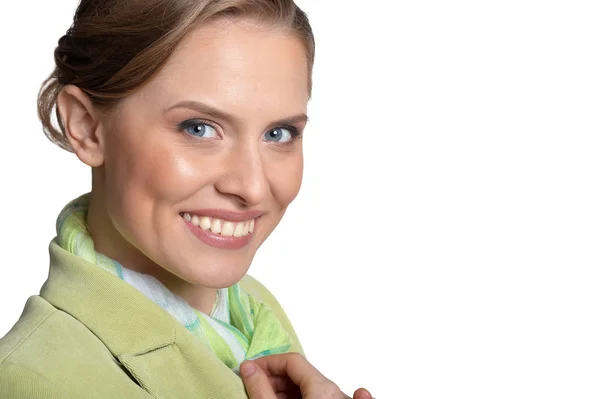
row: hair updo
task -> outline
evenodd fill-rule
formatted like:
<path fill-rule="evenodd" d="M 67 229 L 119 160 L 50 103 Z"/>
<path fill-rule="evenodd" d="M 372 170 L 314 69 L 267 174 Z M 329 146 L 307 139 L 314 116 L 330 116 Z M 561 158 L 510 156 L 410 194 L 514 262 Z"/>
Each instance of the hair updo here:
<path fill-rule="evenodd" d="M 108 106 L 113 105 L 154 76 L 166 62 L 182 39 L 200 24 L 222 17 L 248 18 L 277 27 L 288 29 L 298 36 L 305 44 L 309 73 L 309 90 L 312 83 L 310 78 L 315 54 L 314 36 L 306 14 L 291 0 L 81 0 L 74 17 L 73 24 L 59 41 L 54 53 L 56 68 L 42 86 L 38 96 L 38 114 L 47 137 L 61 148 L 72 151 L 65 135 L 65 130 L 56 105 L 58 94 L 65 85 L 72 84 L 77 86 L 88 95 L 94 104 Z M 55 112 L 57 127 L 51 120 Z"/>

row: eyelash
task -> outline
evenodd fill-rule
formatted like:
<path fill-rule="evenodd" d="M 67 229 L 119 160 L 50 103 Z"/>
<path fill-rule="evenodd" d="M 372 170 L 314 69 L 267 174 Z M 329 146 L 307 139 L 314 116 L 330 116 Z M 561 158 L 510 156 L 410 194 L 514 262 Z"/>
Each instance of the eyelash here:
<path fill-rule="evenodd" d="M 185 129 L 201 124 L 205 124 L 212 127 L 219 132 L 219 126 L 207 120 L 201 119 L 189 119 L 179 123 L 178 122 L 177 129 L 179 132 L 184 133 Z M 290 131 L 292 139 L 289 143 L 283 143 L 286 144 L 291 144 L 297 139 L 301 137 L 303 133 L 299 131 L 299 129 L 294 126 L 288 125 L 283 125 L 268 129 L 265 133 L 278 129 L 285 129 Z"/>
<path fill-rule="evenodd" d="M 207 120 L 199 119 L 191 119 L 178 123 L 177 128 L 178 131 L 182 133 L 184 132 L 184 130 L 198 125 L 203 124 L 213 127 L 215 130 L 219 131 L 219 129 L 217 125 Z"/>

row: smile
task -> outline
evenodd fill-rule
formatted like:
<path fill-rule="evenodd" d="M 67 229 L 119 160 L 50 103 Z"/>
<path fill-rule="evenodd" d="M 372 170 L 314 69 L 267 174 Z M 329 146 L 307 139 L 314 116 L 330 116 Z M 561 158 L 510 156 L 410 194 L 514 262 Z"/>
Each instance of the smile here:
<path fill-rule="evenodd" d="M 209 231 L 217 235 L 225 237 L 235 237 L 237 238 L 246 236 L 253 233 L 255 225 L 255 219 L 252 219 L 239 222 L 234 222 L 212 217 L 193 215 L 189 213 L 183 213 L 183 219 L 195 226 L 200 228 L 205 231 Z"/>
<path fill-rule="evenodd" d="M 194 236 L 207 245 L 218 248 L 232 250 L 239 249 L 249 244 L 254 236 L 255 226 L 263 212 L 253 212 L 239 213 L 217 210 L 203 210 L 195 212 L 184 212 L 179 214 Z"/>

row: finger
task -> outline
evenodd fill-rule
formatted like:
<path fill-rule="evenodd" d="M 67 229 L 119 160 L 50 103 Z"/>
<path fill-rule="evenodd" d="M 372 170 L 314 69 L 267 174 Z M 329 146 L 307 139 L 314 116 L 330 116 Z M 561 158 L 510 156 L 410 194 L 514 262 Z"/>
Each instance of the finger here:
<path fill-rule="evenodd" d="M 282 392 L 294 391 L 298 389 L 296 385 L 286 376 L 268 376 L 269 382 L 273 390 L 276 394 Z"/>
<path fill-rule="evenodd" d="M 372 396 L 369 391 L 364 388 L 361 388 L 355 391 L 352 399 L 373 399 Z"/>
<path fill-rule="evenodd" d="M 284 392 L 282 393 L 276 393 L 277 399 L 302 399 L 302 397 L 301 393 L 294 393 Z"/>
<path fill-rule="evenodd" d="M 264 369 L 266 373 L 272 376 L 288 376 L 296 385 L 300 386 L 303 380 L 316 378 L 324 380 L 327 379 L 300 354 L 296 353 L 287 353 L 289 354 L 273 355 L 253 360 L 259 366 Z"/>
<path fill-rule="evenodd" d="M 300 388 L 303 397 L 313 397 L 310 395 L 320 395 L 314 397 L 341 397 L 341 393 L 336 385 L 324 376 L 307 361 L 305 357 L 298 353 L 289 353 L 278 355 L 272 355 L 253 360 L 271 376 L 287 376 L 296 386 Z"/>
<path fill-rule="evenodd" d="M 311 366 L 304 356 L 298 353 L 284 353 L 286 354 L 281 354 L 266 356 L 252 360 L 258 365 L 268 374 L 271 375 L 288 376 L 292 365 L 303 371 L 311 371 L 311 373 L 317 372 L 316 373 L 320 374 L 315 368 Z"/>
<path fill-rule="evenodd" d="M 253 362 L 247 361 L 240 365 L 240 373 L 247 392 L 250 399 L 276 399 L 276 396 L 270 384 L 269 379 L 262 369 Z"/>

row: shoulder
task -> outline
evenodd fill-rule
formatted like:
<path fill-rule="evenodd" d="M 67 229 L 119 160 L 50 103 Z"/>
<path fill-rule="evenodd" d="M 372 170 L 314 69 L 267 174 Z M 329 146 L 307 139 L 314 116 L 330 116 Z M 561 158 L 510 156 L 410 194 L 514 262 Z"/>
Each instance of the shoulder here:
<path fill-rule="evenodd" d="M 82 323 L 67 313 L 55 307 L 40 296 L 32 296 L 28 300 L 20 318 L 8 333 L 0 339 L 0 398 L 56 398 L 79 397 L 97 398 L 114 389 L 127 388 L 133 383 L 123 372 L 106 346 Z M 97 386 L 100 381 L 107 383 L 105 388 Z"/>
<path fill-rule="evenodd" d="M 0 398 L 64 398 L 64 393 L 60 388 L 31 365 L 41 359 L 40 355 L 28 359 L 31 345 L 37 346 L 39 352 L 43 347 L 43 341 L 37 333 L 44 331 L 44 323 L 54 315 L 57 309 L 40 297 L 32 296 L 28 300 L 20 318 L 8 333 L 0 339 Z"/>
<path fill-rule="evenodd" d="M 5 398 L 57 399 L 65 398 L 65 392 L 55 384 L 39 373 L 30 369 L 24 365 L 2 362 L 0 365 L 0 397 Z"/>
<path fill-rule="evenodd" d="M 44 330 L 46 321 L 58 310 L 42 298 L 38 296 L 31 296 L 26 303 L 23 311 L 18 321 L 4 337 L 0 338 L 0 364 L 4 364 L 10 361 L 13 356 L 21 350 L 24 343 L 36 340 L 36 333 Z"/>
<path fill-rule="evenodd" d="M 265 286 L 252 276 L 247 275 L 239 282 L 243 290 L 254 297 L 254 298 L 268 306 L 273 312 L 279 320 L 292 339 L 292 345 L 291 352 L 298 352 L 304 354 L 302 347 L 295 331 L 287 315 L 279 302 L 271 292 Z"/>
<path fill-rule="evenodd" d="M 94 355 L 99 355 L 103 353 L 108 356 L 110 353 L 104 344 L 82 323 L 69 314 L 55 307 L 43 298 L 39 296 L 31 296 L 27 301 L 20 318 L 8 333 L 0 339 L 0 364 L 21 364 L 35 370 L 34 366 L 46 363 L 47 367 L 60 358 L 62 363 L 71 360 L 76 362 L 76 354 L 78 349 L 86 349 L 79 354 Z"/>

